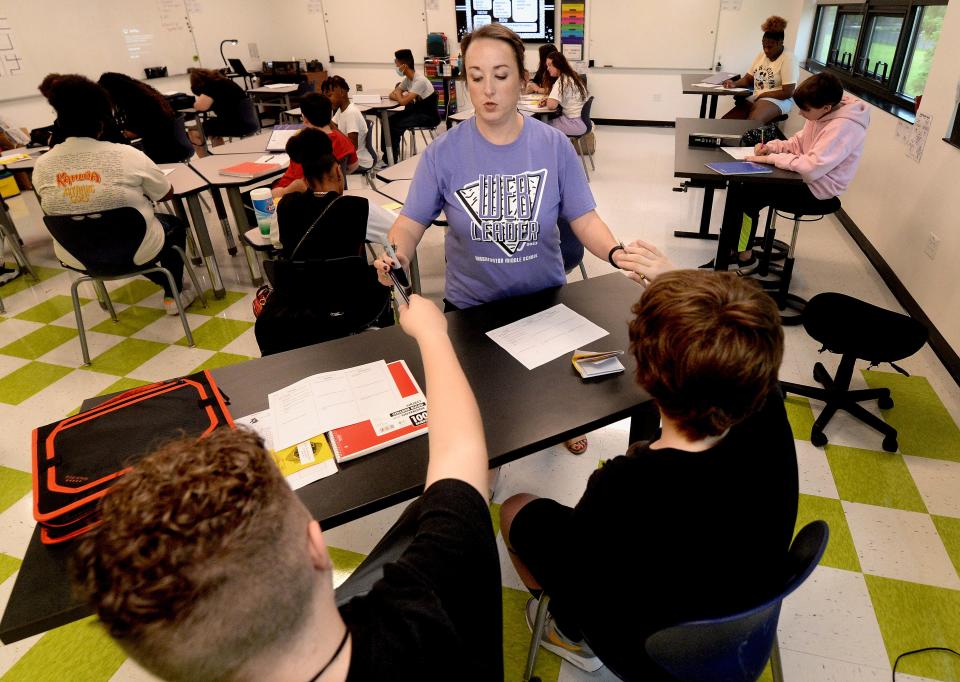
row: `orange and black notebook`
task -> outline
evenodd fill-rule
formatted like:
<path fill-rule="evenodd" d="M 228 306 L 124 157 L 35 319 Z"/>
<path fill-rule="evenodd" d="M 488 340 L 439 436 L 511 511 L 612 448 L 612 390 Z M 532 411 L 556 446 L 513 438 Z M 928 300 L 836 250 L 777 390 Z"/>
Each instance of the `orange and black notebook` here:
<path fill-rule="evenodd" d="M 222 175 L 245 178 L 254 178 L 282 168 L 279 164 L 269 163 L 244 162 L 222 169 L 218 172 Z"/>
<path fill-rule="evenodd" d="M 404 402 L 388 416 L 375 421 L 369 420 L 330 431 L 326 435 L 337 462 L 342 463 L 427 433 L 427 406 L 426 399 L 404 361 L 387 362 L 387 366 Z"/>

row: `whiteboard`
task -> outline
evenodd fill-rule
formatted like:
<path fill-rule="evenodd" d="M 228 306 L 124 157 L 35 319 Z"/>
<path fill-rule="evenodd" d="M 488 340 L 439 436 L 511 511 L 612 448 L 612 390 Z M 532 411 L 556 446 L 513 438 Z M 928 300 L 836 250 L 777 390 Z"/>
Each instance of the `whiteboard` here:
<path fill-rule="evenodd" d="M 670 0 L 666 2 L 652 2 L 648 0 L 595 0 L 587 3 L 589 14 L 587 26 L 589 42 L 589 57 L 595 67 L 604 67 L 670 69 L 708 69 L 713 67 L 721 0 Z"/>
<path fill-rule="evenodd" d="M 326 32 L 330 53 L 337 62 L 370 63 L 392 63 L 395 50 L 406 48 L 412 50 L 415 63 L 423 62 L 426 50 L 427 23 L 424 0 L 323 0 L 323 8 L 327 27 Z"/>
<path fill-rule="evenodd" d="M 0 100 L 38 95 L 37 87 L 45 75 L 51 72 L 83 74 L 95 80 L 105 71 L 118 71 L 142 80 L 145 67 L 166 66 L 170 75 L 185 73 L 188 67 L 196 65 L 194 55 L 196 51 L 185 3 L 193 0 L 93 0 L 77 3 L 60 0 L 0 0 Z"/>

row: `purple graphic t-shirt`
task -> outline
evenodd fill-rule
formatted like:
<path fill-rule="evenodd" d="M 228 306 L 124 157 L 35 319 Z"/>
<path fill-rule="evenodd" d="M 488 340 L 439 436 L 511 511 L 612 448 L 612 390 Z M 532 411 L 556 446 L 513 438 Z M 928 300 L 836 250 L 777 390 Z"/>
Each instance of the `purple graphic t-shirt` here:
<path fill-rule="evenodd" d="M 565 134 L 532 118 L 525 118 L 520 136 L 510 145 L 494 145 L 478 132 L 475 118 L 459 124 L 427 147 L 418 167 L 402 214 L 423 225 L 430 225 L 443 209 L 450 224 L 445 241 L 446 271 L 446 300 L 458 307 L 469 307 L 566 283 L 557 224 L 558 216 L 571 221 L 594 209 L 596 205 L 580 161 Z"/>

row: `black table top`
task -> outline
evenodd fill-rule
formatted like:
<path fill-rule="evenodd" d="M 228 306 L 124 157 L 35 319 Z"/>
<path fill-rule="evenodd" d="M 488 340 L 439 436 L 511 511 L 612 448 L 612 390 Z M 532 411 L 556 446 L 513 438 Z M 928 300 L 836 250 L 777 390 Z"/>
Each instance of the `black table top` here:
<path fill-rule="evenodd" d="M 629 416 L 650 398 L 634 384 L 635 361 L 628 352 L 623 357 L 626 372 L 585 382 L 575 373 L 568 354 L 530 371 L 487 337 L 486 332 L 563 302 L 610 333 L 586 347 L 595 350 L 629 350 L 627 326 L 631 307 L 642 290 L 621 274 L 614 273 L 554 289 L 447 314 L 449 333 L 481 409 L 491 468 Z M 237 418 L 267 408 L 267 394 L 314 373 L 349 367 L 377 360 L 405 360 L 421 387 L 425 387 L 422 363 L 415 342 L 396 326 L 214 370 L 212 375 L 230 399 L 229 411 Z M 297 490 L 298 495 L 326 530 L 422 493 L 427 463 L 428 438 L 415 438 L 343 465 L 338 473 Z M 43 546 L 35 529 L 0 625 L 0 640 L 9 643 L 86 616 L 90 611 L 71 596 L 66 568 L 71 544 Z"/>
<path fill-rule="evenodd" d="M 783 170 L 770 166 L 772 173 L 751 175 L 725 176 L 707 167 L 706 163 L 736 161 L 720 148 L 689 147 L 689 135 L 693 133 L 740 134 L 758 126 L 756 121 L 728 119 L 677 118 L 675 130 L 675 163 L 674 176 L 722 183 L 724 181 L 749 183 L 760 182 L 786 183 L 791 184 L 804 181 L 798 173 Z"/>

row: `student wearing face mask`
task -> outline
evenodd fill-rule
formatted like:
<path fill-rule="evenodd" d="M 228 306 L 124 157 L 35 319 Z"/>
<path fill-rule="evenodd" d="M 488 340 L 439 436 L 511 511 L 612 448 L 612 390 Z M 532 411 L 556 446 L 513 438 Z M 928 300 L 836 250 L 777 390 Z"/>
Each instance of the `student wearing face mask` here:
<path fill-rule="evenodd" d="M 395 51 L 395 63 L 396 73 L 403 78 L 389 95 L 390 99 L 397 102 L 404 107 L 403 111 L 389 116 L 390 131 L 394 158 L 398 159 L 400 142 L 405 131 L 415 127 L 436 127 L 440 123 L 436 102 L 435 91 L 431 82 L 424 76 L 415 71 L 412 51 L 407 48 Z M 385 153 L 385 143 L 382 147 Z"/>
<path fill-rule="evenodd" d="M 724 88 L 753 88 L 752 97 L 738 100 L 734 108 L 722 118 L 748 119 L 766 123 L 782 115 L 788 114 L 793 104 L 792 98 L 799 76 L 798 66 L 792 53 L 784 48 L 784 40 L 787 21 L 780 16 L 769 16 L 760 27 L 763 31 L 762 49 L 745 75 L 736 81 L 728 80 L 723 83 Z"/>

